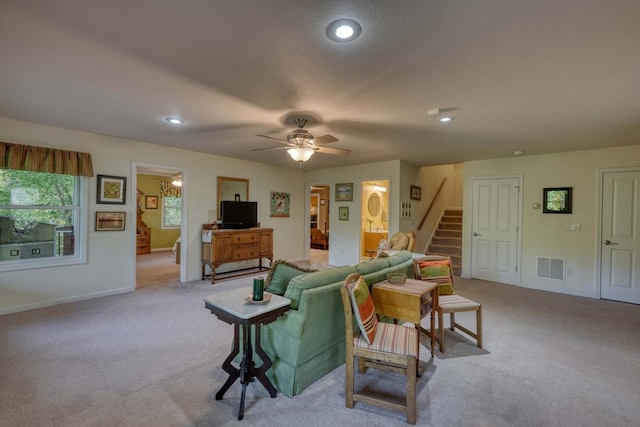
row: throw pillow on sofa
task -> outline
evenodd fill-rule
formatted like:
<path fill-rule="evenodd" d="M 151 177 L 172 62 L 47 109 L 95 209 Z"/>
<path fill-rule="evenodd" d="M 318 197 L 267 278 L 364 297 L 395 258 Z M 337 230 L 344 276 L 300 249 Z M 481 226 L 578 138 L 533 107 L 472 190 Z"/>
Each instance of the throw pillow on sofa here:
<path fill-rule="evenodd" d="M 290 281 L 293 277 L 309 272 L 313 272 L 317 270 L 303 268 L 283 260 L 275 260 L 272 264 L 268 273 L 265 279 L 265 288 L 268 292 L 282 296 L 283 296 Z"/>
<path fill-rule="evenodd" d="M 349 292 L 357 324 L 361 332 L 362 336 L 370 346 L 373 341 L 377 326 L 377 318 L 375 313 L 375 309 L 371 295 L 367 284 L 362 275 L 356 282 L 351 285 Z"/>

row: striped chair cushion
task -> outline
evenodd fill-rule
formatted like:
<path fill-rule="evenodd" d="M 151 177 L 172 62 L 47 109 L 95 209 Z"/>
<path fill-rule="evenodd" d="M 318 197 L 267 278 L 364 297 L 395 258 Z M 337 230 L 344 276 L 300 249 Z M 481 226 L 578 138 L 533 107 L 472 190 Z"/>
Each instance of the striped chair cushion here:
<path fill-rule="evenodd" d="M 354 347 L 369 349 L 384 352 L 417 357 L 418 351 L 418 341 L 417 330 L 413 327 L 408 327 L 387 323 L 378 323 L 372 344 L 368 344 L 361 334 L 354 335 Z"/>
<path fill-rule="evenodd" d="M 419 260 L 417 261 L 421 279 L 438 283 L 439 285 L 438 289 L 439 295 L 450 295 L 455 294 L 451 273 L 450 264 L 449 260 Z"/>
<path fill-rule="evenodd" d="M 443 311 L 451 310 L 455 310 L 460 311 L 467 310 L 472 311 L 477 310 L 480 305 L 479 303 L 458 295 L 447 295 L 439 297 L 439 306 Z"/>
<path fill-rule="evenodd" d="M 361 276 L 357 281 L 350 285 L 349 292 L 356 320 L 362 336 L 369 343 L 373 342 L 378 323 L 372 298 L 369 291 L 368 286 L 363 276 Z"/>

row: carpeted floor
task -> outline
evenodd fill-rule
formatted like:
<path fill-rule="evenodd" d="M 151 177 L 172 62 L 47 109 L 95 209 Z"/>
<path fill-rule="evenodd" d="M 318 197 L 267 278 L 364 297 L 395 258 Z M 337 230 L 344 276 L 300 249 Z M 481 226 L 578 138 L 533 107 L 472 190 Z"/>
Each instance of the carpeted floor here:
<path fill-rule="evenodd" d="M 337 368 L 293 399 L 280 395 L 272 400 L 258 381 L 248 387 L 244 421 L 236 420 L 241 388 L 236 382 L 220 402 L 213 397 L 227 376 L 219 367 L 230 349 L 232 329 L 204 309 L 203 297 L 250 283 L 250 277 L 211 284 L 205 281 L 144 287 L 133 293 L 79 302 L 0 317 L 0 425 L 6 426 L 333 426 L 338 425 L 405 426 L 403 414 L 357 403 L 354 409 L 344 408 L 344 366 Z M 418 426 L 640 426 L 640 306 L 574 297 L 480 281 L 457 279 L 457 292 L 483 303 L 485 349 L 480 349 L 461 335 L 449 333 L 447 353 L 437 352 L 431 361 L 427 350 L 420 353 L 426 373 L 418 382 Z M 357 379 L 357 387 L 375 387 L 400 396 L 405 388 L 402 376 L 371 371 Z M 458 316 L 460 321 L 473 324 L 472 317 Z"/>

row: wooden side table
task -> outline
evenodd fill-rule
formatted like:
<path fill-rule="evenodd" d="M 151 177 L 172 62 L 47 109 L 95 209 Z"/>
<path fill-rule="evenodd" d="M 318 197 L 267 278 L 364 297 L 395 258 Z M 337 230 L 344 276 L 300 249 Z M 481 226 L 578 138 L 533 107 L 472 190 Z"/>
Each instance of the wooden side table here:
<path fill-rule="evenodd" d="M 372 296 L 375 308 L 377 314 L 413 323 L 418 331 L 430 337 L 431 351 L 431 355 L 433 358 L 435 339 L 435 312 L 434 308 L 437 307 L 438 289 L 437 283 L 412 279 L 407 279 L 404 285 L 398 285 L 392 284 L 386 281 L 377 283 L 372 286 Z M 425 317 L 429 312 L 431 314 L 430 321 L 430 332 L 420 326 L 421 319 Z"/>
<path fill-rule="evenodd" d="M 271 367 L 272 361 L 260 346 L 260 332 L 261 326 L 272 322 L 289 309 L 291 301 L 287 298 L 272 294 L 268 303 L 260 304 L 245 301 L 252 293 L 252 287 L 243 287 L 205 297 L 205 307 L 223 321 L 234 326 L 234 338 L 233 349 L 222 365 L 223 370 L 228 373 L 229 377 L 215 396 L 217 400 L 221 400 L 228 389 L 239 378 L 242 385 L 241 398 L 238 419 L 242 421 L 244 414 L 244 404 L 247 385 L 256 377 L 267 390 L 272 398 L 277 397 L 277 391 L 265 375 L 266 371 Z M 256 369 L 254 358 L 254 350 L 251 337 L 252 325 L 255 331 L 255 351 L 262 361 L 262 365 Z M 239 368 L 234 367 L 231 362 L 240 352 L 240 333 L 242 333 L 242 358 Z"/>

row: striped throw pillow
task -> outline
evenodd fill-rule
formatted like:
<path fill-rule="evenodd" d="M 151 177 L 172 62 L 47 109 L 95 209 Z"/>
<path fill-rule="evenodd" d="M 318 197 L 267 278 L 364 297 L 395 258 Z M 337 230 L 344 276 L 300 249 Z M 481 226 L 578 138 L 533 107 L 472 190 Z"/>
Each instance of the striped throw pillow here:
<path fill-rule="evenodd" d="M 419 260 L 418 265 L 421 279 L 438 283 L 439 285 L 438 289 L 439 295 L 451 295 L 455 293 L 451 277 L 451 269 L 449 260 L 435 260 L 431 261 L 427 260 Z"/>
<path fill-rule="evenodd" d="M 370 294 L 368 286 L 363 277 L 361 276 L 358 281 L 352 284 L 349 292 L 357 323 L 363 337 L 369 345 L 373 342 L 375 336 L 377 325 L 377 318 L 375 313 L 375 309 L 372 298 Z"/>

